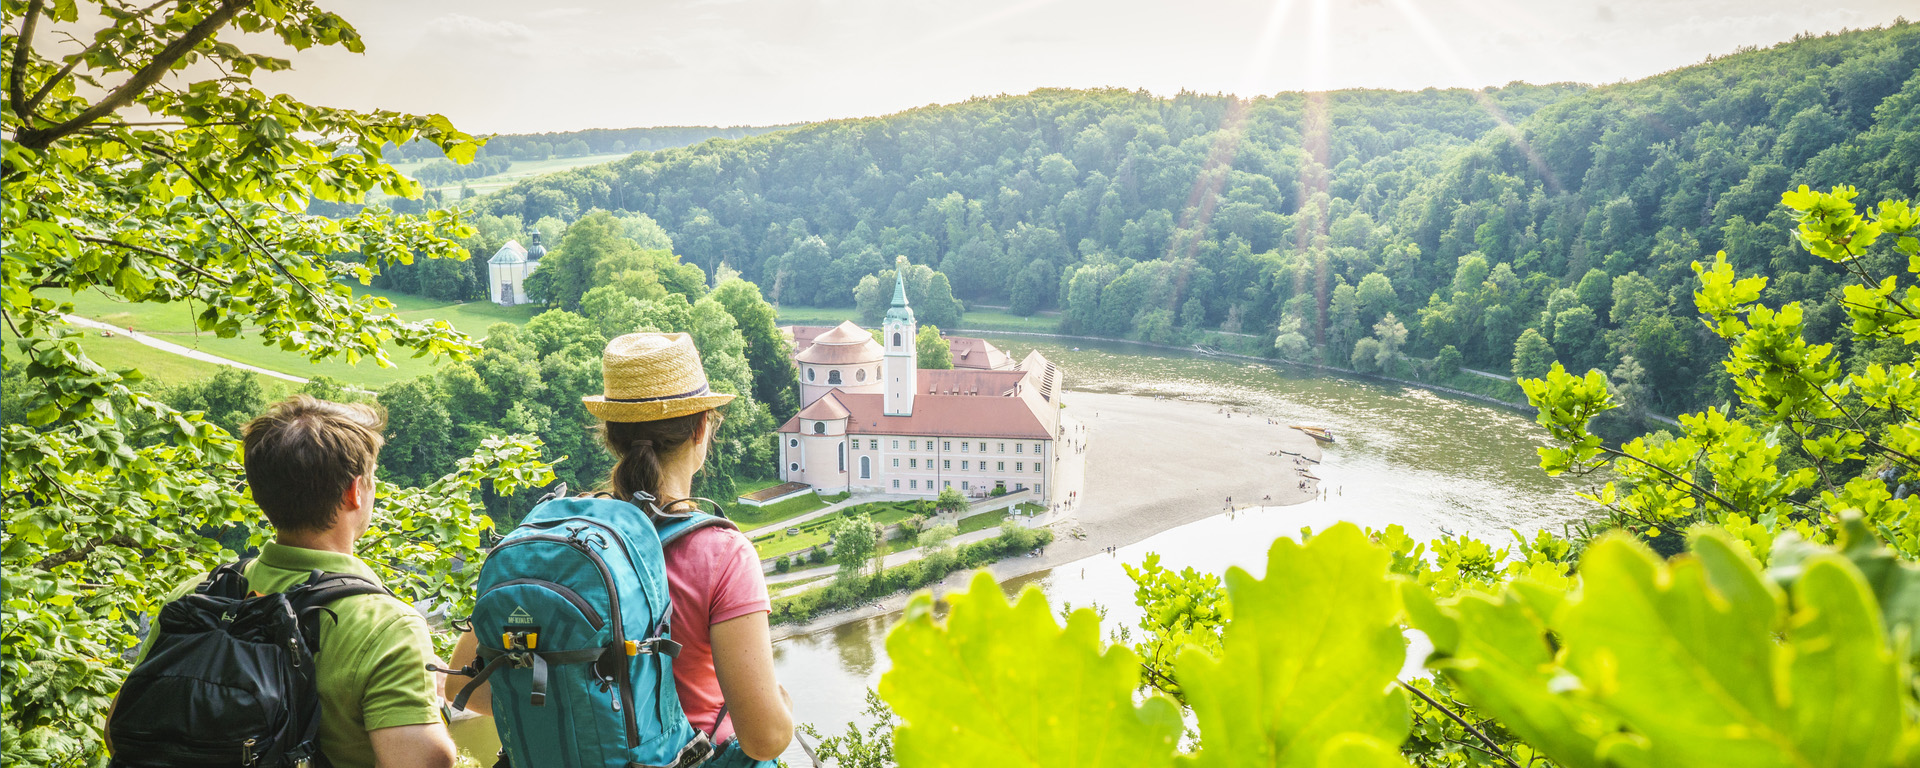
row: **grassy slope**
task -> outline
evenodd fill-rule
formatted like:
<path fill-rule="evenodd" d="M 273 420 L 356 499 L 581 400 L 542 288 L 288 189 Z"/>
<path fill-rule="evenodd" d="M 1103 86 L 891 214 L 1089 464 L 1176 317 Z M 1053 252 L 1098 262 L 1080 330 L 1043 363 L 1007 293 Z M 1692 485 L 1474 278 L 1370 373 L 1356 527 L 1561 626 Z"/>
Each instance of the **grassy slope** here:
<path fill-rule="evenodd" d="M 1000 310 L 970 310 L 964 313 L 959 324 L 959 328 L 1040 333 L 1058 333 L 1059 317 L 1054 315 L 1039 315 L 1023 317 Z M 815 325 L 834 325 L 847 320 L 860 323 L 857 310 L 852 307 L 824 307 L 780 306 L 777 310 L 777 321 L 782 324 Z"/>
<path fill-rule="evenodd" d="M 531 161 L 513 161 L 508 170 L 500 174 L 465 180 L 465 184 L 476 194 L 483 194 L 507 187 L 513 183 L 528 178 L 568 170 L 579 167 L 601 164 L 626 157 L 633 153 L 610 153 Z M 411 161 L 393 164 L 396 170 L 408 175 L 434 160 L 430 161 Z M 462 181 L 429 188 L 458 193 Z"/>
<path fill-rule="evenodd" d="M 409 357 L 411 353 L 397 347 L 388 347 L 396 365 L 385 369 L 366 359 L 355 365 L 338 358 L 314 364 L 300 354 L 266 346 L 247 334 L 227 339 L 193 329 L 196 309 L 186 304 L 126 304 L 97 293 L 86 293 L 66 299 L 75 304 L 75 314 L 147 333 L 170 342 L 251 365 L 306 378 L 324 375 L 370 390 L 432 372 L 435 360 Z M 400 317 L 410 320 L 443 319 L 476 339 L 484 335 L 487 328 L 497 322 L 523 323 L 537 313 L 531 307 L 502 307 L 486 302 L 451 303 L 402 294 L 363 289 L 356 292 L 381 295 L 393 302 Z M 162 383 L 177 383 L 211 375 L 213 365 L 199 363 L 123 340 L 123 344 L 106 354 L 117 355 L 118 367 L 138 367 Z"/>

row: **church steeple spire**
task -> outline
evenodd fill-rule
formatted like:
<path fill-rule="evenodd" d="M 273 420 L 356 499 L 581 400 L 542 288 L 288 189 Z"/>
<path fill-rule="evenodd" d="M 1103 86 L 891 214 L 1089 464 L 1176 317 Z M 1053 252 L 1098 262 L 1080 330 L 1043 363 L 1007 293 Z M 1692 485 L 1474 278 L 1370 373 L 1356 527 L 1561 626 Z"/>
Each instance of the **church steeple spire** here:
<path fill-rule="evenodd" d="M 910 416 L 913 411 L 914 394 L 917 387 L 917 353 L 915 345 L 917 329 L 912 309 L 908 306 L 904 286 L 904 272 L 909 264 L 903 256 L 896 259 L 896 287 L 891 308 L 887 311 L 882 327 L 885 342 L 884 365 L 886 380 L 884 414 L 890 416 Z"/>

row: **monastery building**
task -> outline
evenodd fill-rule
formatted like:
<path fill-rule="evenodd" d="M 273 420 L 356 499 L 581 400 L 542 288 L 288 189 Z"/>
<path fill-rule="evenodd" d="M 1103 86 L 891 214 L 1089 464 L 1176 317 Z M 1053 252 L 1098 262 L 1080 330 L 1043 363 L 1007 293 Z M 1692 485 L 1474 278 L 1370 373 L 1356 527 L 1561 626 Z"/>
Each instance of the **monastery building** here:
<path fill-rule="evenodd" d="M 956 368 L 949 370 L 918 370 L 915 343 L 916 324 L 901 279 L 896 276 L 896 291 L 882 325 L 883 346 L 866 330 L 848 321 L 832 328 L 789 326 L 799 374 L 801 411 L 779 428 L 781 479 L 811 485 L 817 493 L 871 492 L 932 497 L 949 486 L 972 498 L 1031 489 L 1044 502 L 1048 501 L 1055 468 L 1055 439 L 1060 433 L 1061 372 L 1036 351 L 1017 362 L 983 339 L 949 337 Z"/>

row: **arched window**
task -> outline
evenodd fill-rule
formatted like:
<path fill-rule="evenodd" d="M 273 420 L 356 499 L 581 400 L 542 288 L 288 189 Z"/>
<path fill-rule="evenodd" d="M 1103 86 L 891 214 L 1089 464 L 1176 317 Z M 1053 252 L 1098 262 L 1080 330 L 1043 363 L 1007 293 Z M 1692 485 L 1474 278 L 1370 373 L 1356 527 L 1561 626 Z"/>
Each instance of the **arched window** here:
<path fill-rule="evenodd" d="M 838 471 L 844 473 L 846 470 L 846 447 L 844 443 L 838 446 Z"/>
<path fill-rule="evenodd" d="M 842 383 L 841 373 L 838 369 L 829 371 L 827 383 L 833 385 L 837 385 Z"/>
<path fill-rule="evenodd" d="M 861 465 L 860 475 L 862 479 L 869 479 L 871 476 L 870 465 L 870 457 L 862 456 L 860 459 L 860 467 Z"/>
<path fill-rule="evenodd" d="M 898 347 L 902 346 L 902 334 L 896 331 L 893 335 L 893 346 Z"/>
<path fill-rule="evenodd" d="M 826 433 L 824 422 L 820 422 L 816 421 L 813 426 L 813 434 L 821 435 Z"/>
<path fill-rule="evenodd" d="M 856 370 L 856 380 L 859 382 L 863 382 L 867 379 L 867 375 L 864 369 Z"/>
<path fill-rule="evenodd" d="M 815 369 L 809 367 L 806 372 L 807 380 L 810 382 L 815 380 Z"/>

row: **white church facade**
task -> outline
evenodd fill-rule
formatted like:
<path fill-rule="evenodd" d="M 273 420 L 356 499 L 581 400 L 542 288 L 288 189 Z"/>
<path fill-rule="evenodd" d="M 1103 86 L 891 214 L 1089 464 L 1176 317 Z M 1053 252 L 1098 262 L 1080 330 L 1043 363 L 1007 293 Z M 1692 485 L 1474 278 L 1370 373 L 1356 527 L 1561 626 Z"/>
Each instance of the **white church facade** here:
<path fill-rule="evenodd" d="M 489 259 L 488 266 L 490 299 L 496 304 L 503 306 L 513 306 L 532 303 L 526 292 L 525 280 L 537 267 L 547 251 L 541 243 L 538 230 L 531 233 L 531 247 L 524 248 L 516 241 L 510 240 Z"/>
<path fill-rule="evenodd" d="M 851 321 L 829 329 L 787 328 L 797 341 L 794 359 L 800 377 L 801 411 L 779 428 L 780 479 L 812 485 L 816 493 L 868 492 L 931 497 L 950 487 L 976 499 L 996 493 L 1030 490 L 1049 502 L 1056 466 L 1055 443 L 1060 431 L 1061 372 L 1036 351 L 1017 363 L 980 339 L 963 340 L 976 367 L 919 371 L 915 346 L 917 326 L 898 277 L 893 302 L 882 324 L 881 342 Z"/>

